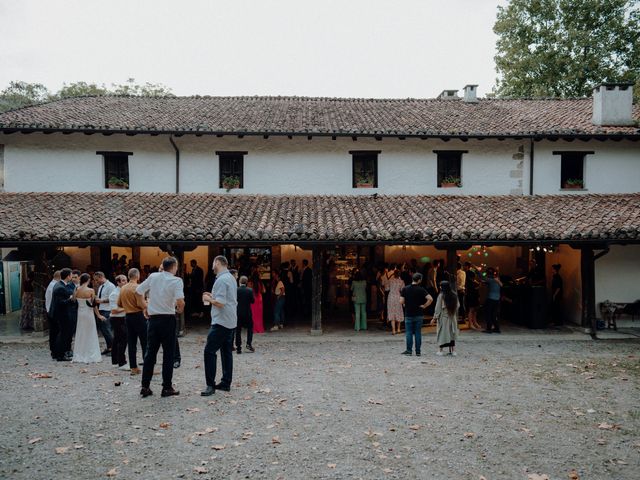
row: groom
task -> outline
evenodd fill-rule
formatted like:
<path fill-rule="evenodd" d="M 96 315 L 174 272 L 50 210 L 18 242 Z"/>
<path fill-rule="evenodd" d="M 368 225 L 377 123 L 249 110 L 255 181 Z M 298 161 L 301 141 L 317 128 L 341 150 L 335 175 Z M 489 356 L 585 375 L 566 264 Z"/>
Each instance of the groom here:
<path fill-rule="evenodd" d="M 58 328 L 58 332 L 54 347 L 53 357 L 58 361 L 71 361 L 71 357 L 67 353 L 70 346 L 73 333 L 72 328 L 72 307 L 76 302 L 69 290 L 68 285 L 70 283 L 71 269 L 65 268 L 60 271 L 60 281 L 53 288 L 50 314 Z"/>

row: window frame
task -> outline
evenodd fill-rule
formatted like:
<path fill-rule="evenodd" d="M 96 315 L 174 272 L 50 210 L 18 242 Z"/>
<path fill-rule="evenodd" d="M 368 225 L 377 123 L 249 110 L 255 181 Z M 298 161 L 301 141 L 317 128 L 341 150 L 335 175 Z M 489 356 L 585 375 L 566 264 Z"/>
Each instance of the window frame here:
<path fill-rule="evenodd" d="M 442 186 L 442 180 L 448 176 L 452 176 L 449 172 L 453 169 L 444 167 L 444 162 L 453 158 L 451 157 L 458 156 L 454 159 L 457 163 L 458 178 L 460 179 L 460 185 L 457 187 L 461 188 L 463 184 L 462 171 L 462 155 L 468 153 L 468 150 L 456 150 L 452 149 L 450 150 L 432 150 L 436 155 L 436 188 L 447 188 Z"/>
<path fill-rule="evenodd" d="M 228 171 L 232 176 L 235 175 L 239 177 L 239 184 L 238 189 L 244 189 L 244 157 L 249 153 L 245 151 L 216 151 L 215 153 L 218 157 L 218 188 L 223 189 L 223 174 L 224 173 L 226 178 Z M 239 168 L 237 168 L 237 174 L 232 165 L 231 169 L 225 169 L 223 173 L 223 163 L 225 161 L 239 161 Z M 228 158 L 230 157 L 236 157 L 234 158 Z"/>
<path fill-rule="evenodd" d="M 102 156 L 103 160 L 103 168 L 104 188 L 108 190 L 117 190 L 109 188 L 109 179 L 113 177 L 119 178 L 127 183 L 127 186 L 121 189 L 129 190 L 131 185 L 129 163 L 129 157 L 133 155 L 133 152 L 115 151 L 97 151 L 96 154 Z M 118 166 L 115 170 L 111 169 L 109 163 L 118 159 L 124 160 L 124 169 L 122 166 Z M 109 158 L 111 157 L 119 157 L 117 158 Z M 114 170 L 117 174 L 113 174 Z"/>
<path fill-rule="evenodd" d="M 564 191 L 571 190 L 586 190 L 586 177 L 585 172 L 586 168 L 586 155 L 594 154 L 594 151 L 561 150 L 563 151 L 553 151 L 552 154 L 560 156 L 560 190 Z M 565 188 L 565 182 L 572 178 L 576 178 L 576 175 L 573 176 L 565 175 L 565 161 L 569 162 L 569 158 L 574 159 L 578 158 L 580 165 L 581 176 L 580 180 L 582 180 L 582 188 Z"/>
<path fill-rule="evenodd" d="M 356 189 L 361 188 L 370 188 L 368 187 L 358 187 L 356 180 L 356 160 L 362 161 L 363 157 L 371 157 L 367 159 L 372 160 L 373 168 L 373 185 L 371 188 L 379 188 L 378 175 L 378 161 L 381 150 L 352 150 L 348 152 L 352 157 L 352 188 Z"/>

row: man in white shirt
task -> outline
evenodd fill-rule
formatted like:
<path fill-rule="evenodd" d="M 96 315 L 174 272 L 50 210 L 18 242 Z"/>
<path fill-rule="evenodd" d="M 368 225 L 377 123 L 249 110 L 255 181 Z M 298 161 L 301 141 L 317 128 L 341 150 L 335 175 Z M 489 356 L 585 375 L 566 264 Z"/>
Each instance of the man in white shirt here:
<path fill-rule="evenodd" d="M 118 301 L 121 287 L 127 283 L 127 278 L 123 275 L 119 275 L 115 277 L 116 283 L 116 287 L 109 296 L 110 320 L 114 335 L 112 346 L 112 363 L 122 369 L 127 365 L 125 354 L 127 346 L 127 332 L 125 320 L 125 312 L 123 308 L 118 307 Z"/>
<path fill-rule="evenodd" d="M 61 281 L 61 273 L 59 270 L 54 272 L 53 277 L 46 289 L 45 294 L 45 309 L 46 309 L 49 327 L 49 344 L 52 358 L 55 358 L 54 351 L 55 353 L 55 344 L 59 331 L 59 327 L 53 317 L 51 310 L 52 299 L 54 286 Z"/>
<path fill-rule="evenodd" d="M 102 353 L 104 356 L 112 352 L 113 335 L 110 322 L 110 315 L 109 296 L 115 289 L 115 285 L 107 279 L 104 273 L 100 271 L 94 273 L 94 280 L 98 288 L 97 296 L 95 301 L 98 307 L 98 320 L 97 324 L 98 328 L 102 333 L 106 343 L 106 348 Z"/>
<path fill-rule="evenodd" d="M 162 382 L 163 387 L 161 396 L 165 397 L 180 394 L 172 385 L 174 354 L 176 342 L 176 313 L 182 313 L 185 305 L 183 280 L 176 276 L 178 265 L 177 259 L 173 257 L 166 257 L 162 263 L 163 271 L 152 274 L 136 288 L 136 293 L 143 297 L 148 291 L 149 295 L 147 307 L 148 318 L 147 345 L 143 366 L 141 394 L 143 398 L 152 395 L 150 385 L 158 351 L 161 345 L 163 349 Z"/>

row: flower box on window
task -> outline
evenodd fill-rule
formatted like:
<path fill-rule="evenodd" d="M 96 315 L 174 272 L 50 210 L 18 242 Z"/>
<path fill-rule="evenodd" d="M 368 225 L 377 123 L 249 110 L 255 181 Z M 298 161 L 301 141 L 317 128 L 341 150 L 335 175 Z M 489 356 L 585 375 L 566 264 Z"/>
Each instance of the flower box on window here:
<path fill-rule="evenodd" d="M 563 185 L 563 189 L 582 189 L 584 188 L 584 184 L 583 180 L 579 179 L 567 179 Z"/>
<path fill-rule="evenodd" d="M 363 174 L 361 173 L 356 175 L 356 188 L 374 188 L 374 180 L 372 175 L 368 174 Z"/>
<path fill-rule="evenodd" d="M 441 183 L 441 188 L 460 188 L 461 186 L 461 182 L 460 178 L 456 177 L 449 176 L 444 178 L 443 179 Z"/>
<path fill-rule="evenodd" d="M 228 176 L 223 178 L 222 183 L 223 189 L 224 187 L 228 193 L 231 189 L 234 189 L 239 188 L 240 184 L 240 178 L 236 176 Z"/>
<path fill-rule="evenodd" d="M 111 177 L 108 181 L 107 183 L 108 189 L 127 189 L 129 188 L 129 184 L 123 180 L 119 178 L 115 177 Z"/>

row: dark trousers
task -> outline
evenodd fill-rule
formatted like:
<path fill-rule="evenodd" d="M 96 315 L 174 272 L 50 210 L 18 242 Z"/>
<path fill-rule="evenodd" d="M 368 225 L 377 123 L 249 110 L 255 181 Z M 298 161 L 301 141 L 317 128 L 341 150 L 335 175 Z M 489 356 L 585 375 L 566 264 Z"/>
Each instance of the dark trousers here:
<path fill-rule="evenodd" d="M 466 314 L 465 301 L 465 290 L 458 290 L 457 293 L 459 301 L 459 308 L 458 315 L 460 319 L 464 318 Z"/>
<path fill-rule="evenodd" d="M 145 355 L 147 343 L 147 322 L 142 311 L 134 313 L 126 314 L 127 337 L 129 364 L 130 368 L 137 368 L 137 344 L 139 339 L 141 346 L 143 359 Z"/>
<path fill-rule="evenodd" d="M 247 328 L 247 345 L 252 347 L 253 331 L 253 323 L 252 318 L 243 322 Z M 242 328 L 240 322 L 235 330 L 235 342 L 237 349 L 241 349 L 242 345 L 242 340 L 241 336 Z"/>
<path fill-rule="evenodd" d="M 172 384 L 174 353 L 176 342 L 176 319 L 175 315 L 151 315 L 148 322 L 147 339 L 147 349 L 145 353 L 144 359 L 142 379 L 142 386 L 149 388 L 160 345 L 163 349 L 162 382 L 163 388 L 171 388 Z"/>
<path fill-rule="evenodd" d="M 49 343 L 50 351 L 53 358 L 55 356 L 57 339 L 59 332 L 59 325 L 56 319 L 52 316 L 48 314 L 49 332 Z"/>
<path fill-rule="evenodd" d="M 499 300 L 486 299 L 484 307 L 486 310 L 485 314 L 486 328 L 487 331 L 500 331 L 498 320 Z"/>
<path fill-rule="evenodd" d="M 230 329 L 217 324 L 211 326 L 204 351 L 205 376 L 207 386 L 215 387 L 215 380 L 217 368 L 217 352 L 220 351 L 222 367 L 222 377 L 220 383 L 225 386 L 230 386 L 232 381 L 233 365 L 233 358 L 232 354 L 234 329 Z"/>
<path fill-rule="evenodd" d="M 104 316 L 106 319 L 104 322 L 96 318 L 97 326 L 98 330 L 102 333 L 106 343 L 107 349 L 111 349 L 113 341 L 113 335 L 111 330 L 110 319 L 110 312 L 106 311 L 100 311 L 100 315 Z"/>
<path fill-rule="evenodd" d="M 59 329 L 57 334 L 56 341 L 54 356 L 57 359 L 62 359 L 65 355 L 65 353 L 70 351 L 71 347 L 72 337 L 73 334 L 72 329 L 72 324 L 71 319 L 67 317 L 63 318 L 59 317 L 57 320 Z"/>
<path fill-rule="evenodd" d="M 127 330 L 125 317 L 112 317 L 110 319 L 114 335 L 112 345 L 112 350 L 111 354 L 112 360 L 112 364 L 122 366 L 126 364 L 126 358 L 125 354 L 127 346 Z"/>

